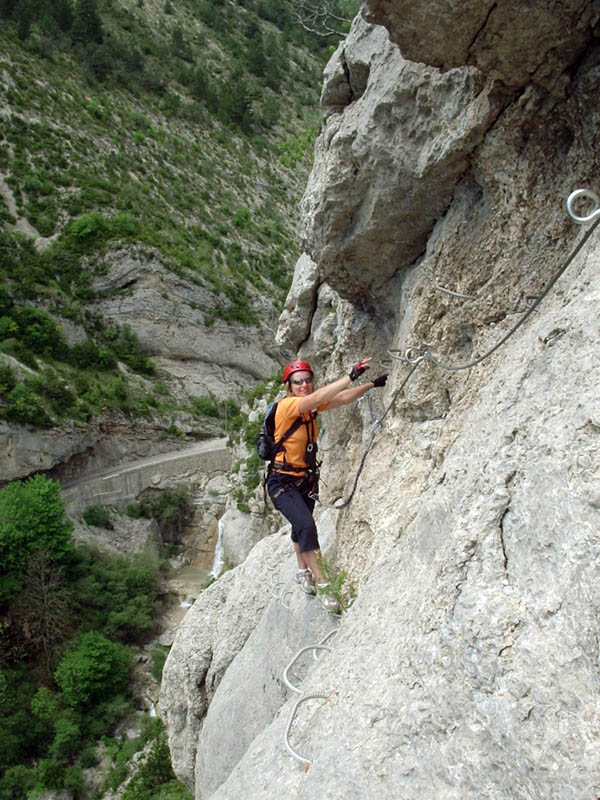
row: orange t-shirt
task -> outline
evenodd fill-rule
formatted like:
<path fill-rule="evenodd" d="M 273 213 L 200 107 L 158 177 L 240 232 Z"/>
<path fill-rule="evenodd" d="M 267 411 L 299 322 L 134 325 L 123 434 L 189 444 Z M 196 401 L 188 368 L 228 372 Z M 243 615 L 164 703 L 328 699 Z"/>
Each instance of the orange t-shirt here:
<path fill-rule="evenodd" d="M 299 477 L 302 473 L 294 471 L 290 471 L 286 473 L 286 469 L 281 469 L 284 463 L 284 456 L 287 464 L 300 469 L 306 469 L 309 465 L 306 459 L 306 448 L 309 441 L 309 433 L 312 423 L 312 435 L 310 440 L 315 441 L 318 435 L 318 424 L 316 419 L 311 420 L 312 412 L 306 412 L 300 416 L 308 422 L 308 426 L 303 424 L 299 426 L 285 442 L 282 450 L 278 451 L 274 464 L 279 467 L 279 471 L 288 474 L 293 474 Z M 301 397 L 287 396 L 278 402 L 275 417 L 275 427 L 274 438 L 277 443 L 298 417 L 298 407 Z M 316 411 L 322 411 L 327 409 L 329 402 L 317 407 Z"/>

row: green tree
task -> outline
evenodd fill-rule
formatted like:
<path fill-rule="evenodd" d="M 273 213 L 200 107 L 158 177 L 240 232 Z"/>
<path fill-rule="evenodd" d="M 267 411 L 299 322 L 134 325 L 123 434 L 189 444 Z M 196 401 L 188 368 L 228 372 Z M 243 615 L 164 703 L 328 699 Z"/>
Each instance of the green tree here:
<path fill-rule="evenodd" d="M 11 391 L 16 387 L 16 380 L 9 365 L 0 365 L 0 396 L 8 396 Z"/>
<path fill-rule="evenodd" d="M 253 120 L 252 103 L 253 95 L 245 79 L 241 70 L 235 70 L 229 81 L 221 86 L 220 97 L 220 110 L 225 119 L 232 122 L 241 128 L 244 132 L 249 132 L 251 128 Z"/>
<path fill-rule="evenodd" d="M 8 291 L 4 285 L 0 284 L 0 316 L 8 313 L 12 306 L 13 305 L 11 297 Z"/>
<path fill-rule="evenodd" d="M 164 790 L 172 789 L 173 795 L 167 793 L 166 797 L 184 797 L 189 796 L 180 784 L 176 783 L 171 763 L 166 733 L 162 731 L 159 736 L 155 739 L 137 771 L 132 778 L 122 796 L 123 800 L 156 800 L 157 796 L 165 797 Z"/>
<path fill-rule="evenodd" d="M 62 691 L 66 702 L 73 707 L 84 708 L 98 702 L 115 696 L 127 688 L 131 655 L 125 646 L 111 641 L 101 634 L 92 631 L 82 635 L 77 648 L 66 654 L 56 669 L 55 679 Z"/>
<path fill-rule="evenodd" d="M 60 496 L 60 485 L 40 474 L 23 482 L 17 481 L 8 484 L 0 490 L 0 607 L 10 601 L 21 585 L 31 553 L 42 547 L 46 549 L 49 558 L 59 563 L 71 556 L 73 549 L 71 535 L 72 523 L 65 520 L 65 505 Z"/>
<path fill-rule="evenodd" d="M 98 11 L 97 0 L 78 0 L 75 8 L 73 24 L 71 34 L 74 41 L 80 42 L 85 44 L 90 43 L 95 43 L 100 44 L 103 40 L 103 32 L 101 20 Z"/>
<path fill-rule="evenodd" d="M 23 344 L 36 354 L 48 356 L 64 357 L 67 350 L 66 341 L 52 318 L 44 312 L 28 305 L 13 309 L 11 316 L 19 326 L 19 335 Z"/>
<path fill-rule="evenodd" d="M 51 426 L 51 420 L 39 404 L 37 399 L 31 390 L 23 384 L 16 384 L 12 390 L 8 393 L 8 406 L 5 413 L 8 418 L 23 424 L 29 424 L 42 428 Z M 0 553 L 2 545 L 0 540 Z M 0 587 L 1 585 L 1 573 L 0 575 Z"/>
<path fill-rule="evenodd" d="M 42 660 L 41 666 L 48 681 L 52 676 L 52 671 L 55 665 L 55 651 L 57 646 L 65 640 L 72 629 L 72 617 L 69 600 L 69 596 L 62 571 L 54 562 L 45 547 L 39 547 L 30 555 L 22 581 L 22 590 L 11 607 L 11 615 L 20 631 L 20 637 L 30 653 L 39 654 Z"/>
<path fill-rule="evenodd" d="M 254 37 L 249 40 L 246 56 L 249 70 L 259 77 L 264 76 L 266 70 L 267 64 L 262 37 L 259 31 Z"/>
<path fill-rule="evenodd" d="M 28 792 L 33 788 L 34 782 L 34 777 L 32 771 L 24 765 L 18 765 L 7 770 L 0 781 L 0 796 L 5 800 L 23 800 L 28 796 Z"/>

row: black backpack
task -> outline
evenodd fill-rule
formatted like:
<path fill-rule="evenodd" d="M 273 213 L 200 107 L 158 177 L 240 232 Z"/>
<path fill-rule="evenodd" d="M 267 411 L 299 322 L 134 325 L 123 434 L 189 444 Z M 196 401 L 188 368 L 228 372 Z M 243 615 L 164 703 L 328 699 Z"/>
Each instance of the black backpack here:
<path fill-rule="evenodd" d="M 275 415 L 278 403 L 274 402 L 267 407 L 263 423 L 259 431 L 256 442 L 256 449 L 259 456 L 262 460 L 269 461 L 274 460 L 275 456 L 283 448 L 285 441 L 305 422 L 300 416 L 294 421 L 290 427 L 283 435 L 280 440 L 276 442 L 274 437 L 275 427 Z M 313 411 L 313 420 L 316 415 Z"/>

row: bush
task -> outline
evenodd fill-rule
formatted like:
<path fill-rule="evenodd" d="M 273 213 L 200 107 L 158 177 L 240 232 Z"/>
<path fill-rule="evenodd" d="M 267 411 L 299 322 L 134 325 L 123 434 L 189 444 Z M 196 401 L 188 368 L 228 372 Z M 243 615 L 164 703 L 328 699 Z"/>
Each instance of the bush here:
<path fill-rule="evenodd" d="M 63 415 L 71 410 L 76 403 L 76 397 L 63 380 L 61 380 L 57 373 L 51 369 L 47 369 L 42 376 L 31 381 L 30 385 L 39 391 L 49 399 L 53 409 L 58 415 Z"/>
<path fill-rule="evenodd" d="M 67 709 L 60 714 L 54 722 L 54 728 L 55 734 L 54 739 L 49 749 L 50 755 L 58 759 L 69 758 L 78 751 L 81 746 L 82 738 L 82 729 L 81 725 L 82 721 L 79 715 L 74 713 L 72 709 Z"/>
<path fill-rule="evenodd" d="M 157 789 L 165 784 L 175 783 L 175 776 L 172 768 L 166 734 L 162 731 L 159 736 L 154 740 L 147 754 L 122 795 L 122 800 L 156 800 L 158 793 Z"/>
<path fill-rule="evenodd" d="M 53 759 L 44 758 L 39 761 L 36 767 L 35 772 L 36 783 L 42 790 L 61 791 L 64 787 L 64 766 L 59 762 Z"/>
<path fill-rule="evenodd" d="M 143 516 L 142 511 L 139 505 L 135 504 L 128 504 L 126 511 L 127 516 L 133 519 L 139 519 Z"/>
<path fill-rule="evenodd" d="M 151 360 L 147 358 L 142 349 L 138 338 L 136 334 L 127 324 L 120 328 L 112 328 L 106 331 L 104 335 L 105 340 L 110 350 L 117 358 L 125 363 L 134 371 L 142 374 L 151 375 L 154 373 L 154 366 Z"/>
<path fill-rule="evenodd" d="M 23 765 L 18 765 L 7 770 L 0 781 L 0 796 L 5 800 L 26 800 L 29 792 L 33 787 L 34 783 L 34 776 L 31 770 Z"/>
<path fill-rule="evenodd" d="M 247 231 L 250 229 L 251 219 L 251 215 L 250 210 L 246 207 L 241 207 L 236 210 L 233 220 L 235 226 L 243 230 Z"/>
<path fill-rule="evenodd" d="M 219 416 L 219 410 L 216 402 L 212 396 L 208 395 L 203 395 L 198 397 L 194 398 L 193 403 L 195 413 L 202 416 L 217 417 Z"/>
<path fill-rule="evenodd" d="M 38 399 L 33 391 L 24 384 L 17 384 L 8 395 L 8 405 L 5 412 L 6 416 L 10 419 L 25 425 L 29 424 L 41 428 L 51 427 L 52 421 L 39 403 Z"/>
<path fill-rule="evenodd" d="M 84 796 L 84 790 L 85 784 L 83 771 L 80 766 L 72 766 L 65 769 L 64 786 L 65 790 L 71 793 L 72 797 L 76 800 Z"/>
<path fill-rule="evenodd" d="M 75 708 L 88 709 L 93 703 L 113 697 L 127 688 L 131 656 L 130 652 L 122 645 L 111 641 L 98 632 L 89 632 L 82 635 L 78 647 L 63 657 L 55 672 L 55 680 L 62 690 L 66 703 Z"/>
<path fill-rule="evenodd" d="M 87 629 L 94 629 L 102 632 L 106 635 L 124 641 L 142 641 L 153 629 L 157 568 L 149 563 L 140 563 L 139 556 L 135 563 L 122 556 L 117 557 L 99 553 L 85 547 L 79 547 L 69 577 L 71 581 L 73 600 L 83 626 Z"/>
<path fill-rule="evenodd" d="M 65 339 L 52 318 L 47 314 L 33 307 L 24 306 L 13 309 L 11 316 L 18 326 L 18 335 L 22 344 L 36 354 L 59 358 L 64 357 L 68 349 Z"/>
<path fill-rule="evenodd" d="M 93 242 L 97 242 L 105 238 L 109 231 L 109 226 L 108 221 L 100 212 L 91 212 L 82 215 L 71 223 L 69 230 L 70 235 L 78 244 L 83 245 Z"/>
<path fill-rule="evenodd" d="M 188 495 L 184 490 L 164 490 L 154 492 L 140 503 L 140 510 L 141 516 L 154 519 L 157 523 L 164 542 L 178 543 L 183 527 L 191 514 L 191 508 Z"/>
<path fill-rule="evenodd" d="M 0 316 L 8 313 L 12 305 L 12 300 L 10 295 L 8 291 L 4 285 L 0 283 Z"/>
<path fill-rule="evenodd" d="M 98 505 L 93 505 L 86 508 L 83 514 L 83 518 L 86 523 L 93 526 L 113 530 L 114 528 L 110 518 L 110 512 L 106 506 Z"/>
<path fill-rule="evenodd" d="M 9 365 L 0 365 L 0 396 L 7 397 L 16 385 L 16 380 Z"/>
<path fill-rule="evenodd" d="M 151 659 L 152 664 L 151 667 L 151 673 L 157 682 L 161 683 L 163 670 L 167 657 L 168 653 L 167 649 L 160 648 L 152 650 Z"/>

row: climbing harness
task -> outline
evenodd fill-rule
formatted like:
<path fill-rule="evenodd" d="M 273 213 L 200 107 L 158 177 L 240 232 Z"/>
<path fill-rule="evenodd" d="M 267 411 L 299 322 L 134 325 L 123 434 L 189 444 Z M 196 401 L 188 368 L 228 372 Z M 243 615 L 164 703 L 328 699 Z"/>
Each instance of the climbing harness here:
<path fill-rule="evenodd" d="M 467 363 L 457 364 L 442 361 L 428 349 L 408 348 L 404 353 L 394 348 L 388 349 L 389 358 L 411 364 L 410 371 L 394 394 L 383 414 L 375 423 L 371 436 L 362 456 L 349 496 L 340 503 L 327 503 L 321 500 L 315 492 L 309 496 L 325 507 L 341 510 L 348 506 L 353 497 L 368 454 L 374 442 L 375 434 L 420 363 L 429 361 L 442 370 L 451 371 L 458 371 L 472 368 L 487 359 L 504 345 L 536 310 L 585 245 L 600 223 L 600 199 L 592 190 L 580 189 L 571 193 L 567 201 L 567 210 L 572 219 L 579 224 L 593 222 L 561 267 L 556 271 L 539 296 L 527 298 L 533 301 L 529 304 L 525 313 L 495 345 L 482 355 Z M 592 211 L 584 216 L 577 215 L 573 209 L 574 202 L 582 197 L 591 200 L 595 205 Z M 437 289 L 465 299 L 473 299 L 472 296 L 450 291 L 436 284 Z M 383 360 L 381 366 L 386 366 Z"/>

